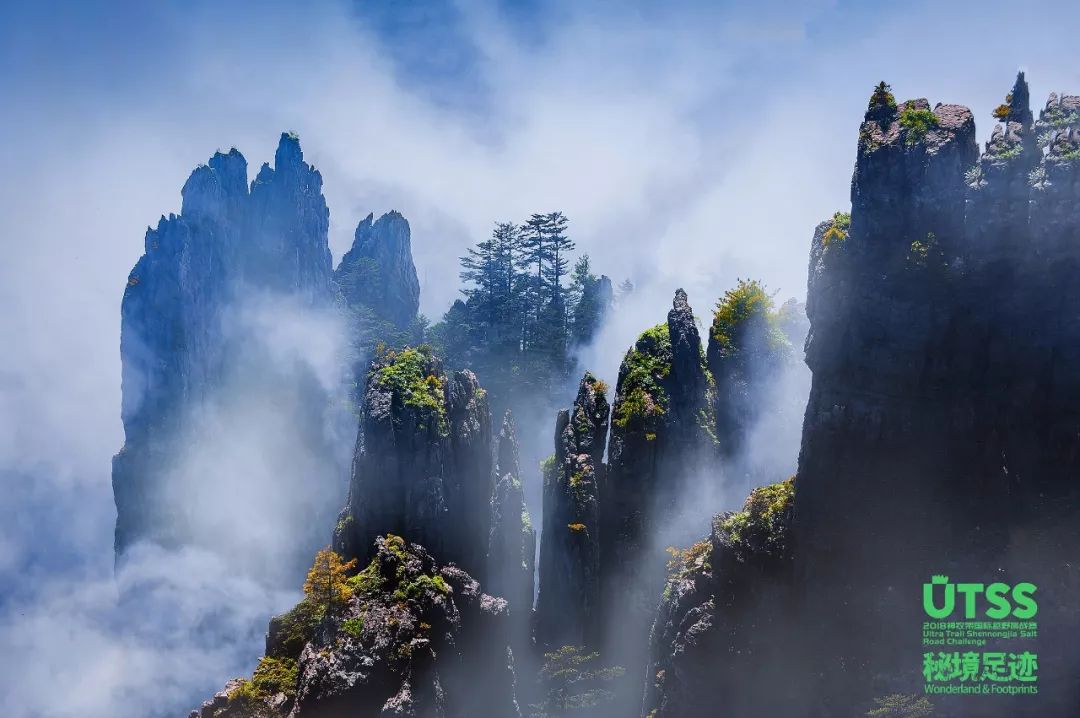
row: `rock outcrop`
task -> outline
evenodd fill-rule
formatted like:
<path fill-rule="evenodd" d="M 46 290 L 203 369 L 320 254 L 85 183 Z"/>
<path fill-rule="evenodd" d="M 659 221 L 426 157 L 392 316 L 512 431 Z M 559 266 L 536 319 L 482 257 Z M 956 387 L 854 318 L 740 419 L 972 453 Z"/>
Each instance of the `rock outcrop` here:
<path fill-rule="evenodd" d="M 911 101 L 864 123 L 853 184 L 850 230 L 840 242 L 826 241 L 827 226 L 818 227 L 812 251 L 808 306 L 812 329 L 806 354 L 814 378 L 804 428 L 796 511 L 799 572 L 818 587 L 812 609 L 830 617 L 823 626 L 848 626 L 821 641 L 856 674 L 911 675 L 893 651 L 895 639 L 884 625 L 918 623 L 918 608 L 894 587 L 920 585 L 931 572 L 1017 581 L 1060 574 L 1062 563 L 1032 556 L 1024 567 L 1011 558 L 1021 526 L 1063 539 L 1055 518 L 1075 494 L 1080 364 L 1075 362 L 1080 336 L 1070 322 L 1080 304 L 1071 276 L 1079 260 L 1076 167 L 1039 151 L 1022 73 L 996 116 L 1000 121 L 980 157 L 971 113 L 964 107 Z M 842 594 L 861 609 L 831 615 L 829 602 Z M 904 557 L 881 561 L 900 540 L 905 544 Z M 830 685 L 824 692 L 844 700 L 843 688 Z M 1071 133 L 1066 119 L 1060 134 Z"/>
<path fill-rule="evenodd" d="M 798 673 L 793 673 L 792 628 L 789 618 L 796 607 L 790 589 L 791 549 L 789 536 L 795 483 L 791 480 L 753 490 L 741 511 L 715 516 L 710 537 L 674 554 L 668 566 L 668 577 L 651 633 L 651 657 L 646 675 L 643 717 L 656 718 L 715 715 L 717 706 L 723 706 L 724 713 L 731 716 L 786 715 L 794 685 L 799 685 Z M 741 666 L 731 665 L 734 656 Z"/>
<path fill-rule="evenodd" d="M 232 680 L 221 693 L 190 714 L 192 718 L 244 718 L 255 715 L 271 718 L 343 718 L 347 716 L 416 716 L 420 718 L 515 718 L 521 715 L 516 700 L 513 656 L 508 644 L 506 600 L 483 594 L 477 581 L 455 566 L 440 566 L 424 548 L 393 535 L 378 538 L 370 565 L 341 584 L 346 597 L 343 606 L 329 613 L 309 597 L 289 613 L 271 621 L 266 653 L 251 679 Z"/>
<path fill-rule="evenodd" d="M 525 502 L 519 464 L 516 431 L 511 414 L 507 410 L 498 438 L 496 457 L 496 481 L 491 503 L 491 525 L 488 544 L 488 569 L 486 586 L 491 593 L 506 598 L 509 604 L 515 628 L 515 648 L 526 649 L 529 644 L 534 588 L 535 558 L 537 538 Z"/>
<path fill-rule="evenodd" d="M 798 425 L 804 407 L 799 396 L 789 402 L 768 402 L 769 391 L 782 373 L 797 371 L 796 364 L 801 362 L 793 347 L 802 345 L 808 328 L 800 318 L 804 316 L 804 308 L 792 299 L 778 310 L 774 309 L 772 298 L 761 282 L 740 280 L 737 287 L 725 293 L 714 313 L 707 344 L 707 365 L 716 389 L 714 431 L 720 454 L 726 461 L 737 461 L 745 448 L 750 434 L 766 412 L 781 410 L 788 414 L 799 413 L 786 419 L 793 425 Z"/>
<path fill-rule="evenodd" d="M 350 360 L 353 367 L 353 381 L 361 393 L 367 367 L 378 344 L 399 348 L 422 341 L 422 329 L 417 322 L 418 316 L 420 287 L 412 255 L 410 224 L 399 212 L 391 211 L 374 220 L 371 213 L 357 225 L 351 248 L 342 258 L 332 277 L 350 336 Z M 363 397 L 355 396 L 357 403 Z"/>
<path fill-rule="evenodd" d="M 536 612 L 536 640 L 543 648 L 555 648 L 565 645 L 595 645 L 598 638 L 601 601 L 600 590 L 600 517 L 599 494 L 605 468 L 602 462 L 608 428 L 610 408 L 605 395 L 606 385 L 587 372 L 581 381 L 573 408 L 559 412 L 556 426 L 555 455 L 544 464 L 543 488 L 544 518 L 540 557 L 540 581 Z"/>
<path fill-rule="evenodd" d="M 173 475 L 183 469 L 185 453 L 223 403 L 231 403 L 230 410 L 240 407 L 248 394 L 295 409 L 296 430 L 312 460 L 303 468 L 304 476 L 283 477 L 283 482 L 337 484 L 331 453 L 319 431 L 328 398 L 311 372 L 304 366 L 281 368 L 268 360 L 260 329 L 244 319 L 252 297 L 282 302 L 298 312 L 325 307 L 330 301 L 331 256 L 327 244 L 328 210 L 321 193 L 321 175 L 304 161 L 296 136 L 282 134 L 273 168 L 264 164 L 249 188 L 246 161 L 238 151 L 220 152 L 193 172 L 183 187 L 182 213 L 165 217 L 145 235 L 145 252 L 129 275 L 122 303 L 121 340 L 124 446 L 113 461 L 113 484 L 117 513 L 115 544 L 118 557 L 140 539 L 170 545 L 208 540 L 202 506 L 186 481 Z M 308 491 L 318 505 L 332 489 Z M 321 505 L 307 507 L 318 514 Z"/>
<path fill-rule="evenodd" d="M 709 412 L 712 396 L 699 334 L 685 292 L 679 289 L 666 322 L 642 333 L 622 362 L 616 387 L 609 453 L 609 467 L 605 489 L 603 538 L 605 571 L 620 574 L 636 585 L 644 544 L 668 516 L 688 476 L 712 448 Z"/>
<path fill-rule="evenodd" d="M 416 318 L 419 308 L 420 287 L 412 257 L 410 228 L 407 220 L 397 211 L 389 211 L 374 222 L 370 213 L 356 228 L 352 247 L 342 258 L 334 274 L 334 279 L 348 307 L 369 307 L 376 319 L 388 322 L 398 329 L 405 329 Z"/>
<path fill-rule="evenodd" d="M 491 415 L 485 393 L 469 370 L 448 374 L 426 347 L 388 351 L 374 360 L 367 380 L 347 506 L 340 516 L 333 543 L 341 555 L 365 561 L 376 536 L 389 532 L 405 536 L 427 548 L 440 561 L 454 562 L 477 575 L 485 571 L 490 525 L 490 502 L 494 486 Z"/>
<path fill-rule="evenodd" d="M 665 548 L 693 540 L 694 526 L 709 519 L 709 509 L 730 486 L 726 470 L 742 478 L 747 462 L 735 464 L 745 433 L 776 406 L 763 389 L 791 364 L 792 349 L 784 330 L 798 329 L 800 322 L 774 309 L 769 295 L 759 283 L 742 283 L 721 301 L 710 336 L 713 358 L 723 382 L 714 381 L 686 293 L 678 289 L 666 322 L 642 333 L 622 363 L 615 392 L 607 466 L 603 462 L 607 404 L 597 404 L 602 393 L 591 374 L 583 380 L 574 409 L 560 414 L 556 428 L 556 455 L 545 469 L 544 515 L 535 637 L 539 645 L 551 649 L 566 645 L 593 647 L 626 669 L 625 677 L 615 683 L 614 714 L 632 714 L 641 706 L 640 677 L 647 663 L 648 630 L 664 580 Z M 724 425 L 729 453 L 723 452 L 717 438 L 718 417 L 732 421 Z M 730 402 L 720 411 L 718 395 Z M 605 424 L 585 419 L 603 415 Z M 786 417 L 797 427 L 798 416 Z"/>
<path fill-rule="evenodd" d="M 1027 87 L 1022 74 L 994 116 L 1001 121 L 980 155 L 971 112 L 963 107 L 916 100 L 898 104 L 884 83 L 874 92 L 860 132 L 850 216 L 840 213 L 817 227 L 811 247 L 807 307 L 811 328 L 805 357 L 814 377 L 805 418 L 790 530 L 790 567 L 761 576 L 755 558 L 720 566 L 714 545 L 693 553 L 709 553 L 708 567 L 671 583 L 652 635 L 655 686 L 646 693 L 645 715 L 706 716 L 714 712 L 708 701 L 722 701 L 731 714 L 837 715 L 865 709 L 874 695 L 922 692 L 919 587 L 935 573 L 972 581 L 1035 582 L 1039 587 L 1039 622 L 1055 625 L 1054 635 L 1038 638 L 1041 687 L 1039 697 L 934 697 L 949 714 L 1000 716 L 1068 715 L 1077 708 L 1067 675 L 1080 661 L 1076 646 L 1059 638 L 1080 628 L 1080 617 L 1070 606 L 1079 488 L 1076 482 L 1080 429 L 1080 333 L 1074 321 L 1080 300 L 1073 277 L 1080 258 L 1080 229 L 1076 100 L 1052 96 L 1036 124 L 1027 106 Z M 764 686 L 745 676 L 770 675 L 780 665 L 784 677 Z M 739 664 L 725 670 L 712 658 L 739 654 Z M 787 656 L 775 657 L 771 646 L 783 644 L 784 629 L 789 635 Z"/>

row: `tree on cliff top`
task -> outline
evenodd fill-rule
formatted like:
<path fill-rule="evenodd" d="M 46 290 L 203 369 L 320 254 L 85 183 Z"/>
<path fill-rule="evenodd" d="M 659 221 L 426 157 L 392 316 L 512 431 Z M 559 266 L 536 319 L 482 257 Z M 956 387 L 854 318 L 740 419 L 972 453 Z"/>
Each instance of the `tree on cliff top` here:
<path fill-rule="evenodd" d="M 308 574 L 303 588 L 306 598 L 325 611 L 325 615 L 333 615 L 336 606 L 343 604 L 351 597 L 352 592 L 347 582 L 348 572 L 356 567 L 356 558 L 344 563 L 338 554 L 329 547 L 318 552 Z"/>

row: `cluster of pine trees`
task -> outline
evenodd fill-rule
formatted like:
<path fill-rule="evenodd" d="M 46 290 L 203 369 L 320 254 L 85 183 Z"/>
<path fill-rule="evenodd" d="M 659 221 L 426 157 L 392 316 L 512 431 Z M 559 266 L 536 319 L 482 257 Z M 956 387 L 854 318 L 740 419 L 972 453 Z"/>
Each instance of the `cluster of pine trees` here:
<path fill-rule="evenodd" d="M 457 300 L 429 333 L 430 341 L 452 366 L 469 366 L 496 396 L 506 396 L 506 390 L 538 392 L 546 396 L 557 382 L 563 381 L 573 367 L 574 349 L 592 340 L 613 298 L 609 278 L 593 274 L 588 255 L 579 256 L 571 269 L 571 255 L 576 246 L 568 233 L 569 222 L 561 211 L 533 215 L 522 224 L 496 223 L 490 238 L 476 243 L 461 260 L 464 300 Z"/>

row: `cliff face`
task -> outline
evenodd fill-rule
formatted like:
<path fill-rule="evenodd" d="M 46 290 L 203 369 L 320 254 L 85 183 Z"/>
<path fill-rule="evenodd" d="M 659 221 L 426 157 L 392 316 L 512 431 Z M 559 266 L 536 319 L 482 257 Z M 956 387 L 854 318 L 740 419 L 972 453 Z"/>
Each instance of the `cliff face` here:
<path fill-rule="evenodd" d="M 521 715 L 514 694 L 514 662 L 508 643 L 507 601 L 482 593 L 478 582 L 456 566 L 440 566 L 426 550 L 397 536 L 378 537 L 370 565 L 337 585 L 339 606 L 328 612 L 311 594 L 289 613 L 271 620 L 266 653 L 251 679 L 231 680 L 224 690 L 191 714 L 191 718 L 282 717 L 408 716 L 450 718 L 515 718 Z"/>
<path fill-rule="evenodd" d="M 1029 110 L 1023 75 L 994 115 L 1001 121 L 980 155 L 971 111 L 957 105 L 930 106 L 924 99 L 897 104 L 884 83 L 874 93 L 860 131 L 850 216 L 839 213 L 816 228 L 811 247 L 807 310 L 811 325 L 805 360 L 813 373 L 790 523 L 790 568 L 764 576 L 753 551 L 734 562 L 718 557 L 717 531 L 697 553 L 708 556 L 708 567 L 671 581 L 652 633 L 655 683 L 644 706 L 658 715 L 712 715 L 708 700 L 724 701 L 734 715 L 802 715 L 845 715 L 878 695 L 919 692 L 921 604 L 913 596 L 932 573 L 970 580 L 1032 581 L 1039 586 L 1039 621 L 1056 628 L 1037 642 L 1047 687 L 1036 700 L 935 699 L 940 706 L 964 715 L 1068 715 L 1076 709 L 1068 674 L 1080 661 L 1076 647 L 1060 637 L 1080 627 L 1071 603 L 1076 527 L 1080 371 L 1075 270 L 1080 254 L 1078 99 L 1052 96 L 1036 123 Z M 777 659 L 755 635 L 787 627 L 788 657 Z M 769 675 L 777 667 L 808 682 L 778 681 L 779 691 L 737 675 Z M 722 660 L 734 651 L 741 655 L 738 672 Z"/>
<path fill-rule="evenodd" d="M 508 410 L 499 433 L 496 454 L 496 483 L 491 502 L 491 526 L 488 545 L 488 576 L 486 586 L 492 594 L 505 597 L 514 616 L 515 648 L 526 649 L 529 645 L 533 603 L 536 544 L 537 538 L 525 502 L 518 458 L 518 447 L 514 422 Z"/>
<path fill-rule="evenodd" d="M 979 156 L 970 111 L 958 106 L 938 105 L 927 133 L 918 135 L 903 118 L 928 106 L 920 100 L 864 123 L 853 184 L 850 234 L 839 244 L 826 243 L 819 227 L 811 257 L 809 312 L 812 330 L 806 357 L 814 377 L 805 421 L 796 514 L 800 569 L 824 586 L 822 603 L 841 593 L 865 596 L 862 603 L 875 606 L 845 617 L 861 641 L 834 639 L 835 650 L 865 671 L 889 671 L 889 637 L 881 631 L 881 616 L 918 621 L 889 586 L 920 584 L 930 572 L 977 577 L 1003 571 L 1005 581 L 1044 579 L 1051 587 L 1069 572 L 1055 547 L 1038 557 L 1019 547 L 1018 537 L 1033 529 L 1057 546 L 1069 533 L 1056 517 L 1073 510 L 1077 461 L 1078 334 L 1071 319 L 1080 303 L 1071 277 L 1077 261 L 1076 162 L 1068 159 L 1076 117 L 1057 116 L 1060 101 L 1053 97 L 1043 112 L 1044 135 L 1037 138 L 1023 74 L 995 115 L 1001 122 Z M 903 560 L 880 561 L 898 539 L 906 545 Z"/>
<path fill-rule="evenodd" d="M 261 338 L 254 328 L 237 319 L 239 305 L 250 295 L 271 296 L 300 311 L 326 306 L 330 299 L 331 258 L 327 243 L 328 211 L 321 192 L 321 175 L 304 162 L 296 136 L 282 134 L 273 169 L 265 164 L 249 189 L 246 162 L 240 152 L 219 153 L 194 171 L 184 186 L 182 213 L 164 218 L 146 234 L 145 251 L 129 275 L 122 304 L 121 349 L 125 445 L 113 461 L 113 486 L 117 510 L 116 547 L 118 556 L 137 540 L 148 540 L 170 545 L 203 539 L 199 513 L 205 510 L 173 475 L 194 432 L 205 426 L 206 414 L 256 386 L 271 387 L 261 398 L 294 408 L 296 415 L 314 419 L 298 430 L 314 459 L 294 481 L 333 480 L 332 453 L 312 426 L 320 426 L 327 398 L 312 374 L 301 366 L 283 370 L 257 357 Z M 225 386 L 237 390 L 222 398 Z"/>
<path fill-rule="evenodd" d="M 643 715 L 652 718 L 716 715 L 717 706 L 723 706 L 724 714 L 736 716 L 785 715 L 791 705 L 790 698 L 801 674 L 794 671 L 791 647 L 792 627 L 788 619 L 796 607 L 790 588 L 791 551 L 789 535 L 795 482 L 791 480 L 753 490 L 741 511 L 714 517 L 710 536 L 684 550 L 676 551 L 668 565 L 668 576 L 650 636 L 651 652 L 646 676 Z M 748 670 L 737 670 L 730 663 L 732 655 Z"/>
<path fill-rule="evenodd" d="M 476 574 L 485 571 L 490 525 L 490 502 L 494 486 L 491 416 L 485 393 L 469 370 L 446 374 L 440 361 L 424 349 L 406 349 L 399 352 L 390 351 L 376 359 L 368 376 L 347 504 L 340 517 L 334 539 L 335 547 L 343 556 L 365 560 L 376 537 L 389 531 L 404 536 L 424 546 L 441 561 L 452 561 Z"/>
<path fill-rule="evenodd" d="M 536 640 L 544 648 L 555 648 L 565 645 L 594 645 L 598 636 L 600 613 L 600 521 L 599 488 L 605 468 L 602 462 L 610 412 L 602 383 L 587 372 L 581 381 L 575 403 L 570 411 L 561 410 L 556 423 L 555 456 L 544 465 L 544 520 L 540 559 L 540 582 L 536 613 Z"/>

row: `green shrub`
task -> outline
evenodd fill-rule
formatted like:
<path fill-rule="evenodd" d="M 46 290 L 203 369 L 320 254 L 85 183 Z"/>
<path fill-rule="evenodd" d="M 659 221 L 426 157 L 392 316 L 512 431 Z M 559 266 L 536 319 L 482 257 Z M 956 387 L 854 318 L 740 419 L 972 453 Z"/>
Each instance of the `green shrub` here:
<path fill-rule="evenodd" d="M 721 520 L 720 526 L 736 549 L 750 553 L 782 558 L 787 552 L 787 533 L 794 501 L 794 476 L 785 481 L 754 489 L 747 499 L 742 510 Z"/>
<path fill-rule="evenodd" d="M 272 637 L 272 643 L 276 648 L 271 657 L 297 659 L 305 646 L 314 636 L 315 631 L 324 614 L 323 607 L 306 598 L 301 601 L 290 611 L 274 619 L 272 626 L 274 633 Z"/>
<path fill-rule="evenodd" d="M 362 596 L 373 594 L 380 590 L 384 582 L 383 578 L 379 571 L 378 561 L 373 560 L 366 568 L 355 575 L 347 579 L 347 583 L 354 595 Z"/>
<path fill-rule="evenodd" d="M 388 351 L 383 354 L 383 365 L 375 370 L 374 381 L 379 388 L 387 389 L 406 406 L 429 412 L 436 418 L 437 426 L 440 433 L 445 435 L 448 431 L 447 414 L 442 376 L 437 375 L 434 359 L 429 348 L 422 346 L 416 349 L 406 348 L 398 352 Z"/>
<path fill-rule="evenodd" d="M 740 280 L 734 289 L 728 290 L 717 304 L 710 332 L 713 340 L 719 347 L 721 355 L 728 358 L 733 358 L 748 351 L 754 354 L 760 347 L 750 347 L 748 331 L 755 327 L 764 330 L 764 347 L 771 356 L 780 354 L 789 348 L 789 342 L 779 326 L 778 316 L 772 297 L 763 284 L 756 280 Z"/>
<path fill-rule="evenodd" d="M 251 684 L 259 694 L 269 697 L 279 693 L 283 693 L 291 697 L 295 695 L 298 677 L 298 665 L 296 660 L 289 658 L 262 657 L 252 676 Z"/>
<path fill-rule="evenodd" d="M 939 125 L 939 120 L 930 109 L 917 109 L 910 104 L 901 112 L 899 122 L 901 127 L 905 133 L 905 143 L 910 145 L 916 144 L 926 137 L 928 133 Z"/>
<path fill-rule="evenodd" d="M 430 593 L 445 595 L 450 594 L 450 587 L 441 575 L 430 575 L 422 574 L 412 581 L 399 587 L 394 593 L 395 600 L 402 601 L 409 599 L 417 600 Z"/>
<path fill-rule="evenodd" d="M 281 692 L 290 698 L 295 697 L 298 677 L 298 667 L 294 659 L 265 657 L 260 660 L 251 680 L 244 679 L 228 693 L 229 715 L 234 715 L 240 718 L 260 718 L 271 715 L 267 701 Z"/>
<path fill-rule="evenodd" d="M 1022 149 L 1021 144 L 1017 143 L 1008 146 L 998 151 L 991 156 L 995 159 L 1002 160 L 1010 160 L 1020 156 Z"/>
<path fill-rule="evenodd" d="M 625 372 L 622 382 L 620 400 L 616 408 L 613 423 L 620 428 L 642 428 L 647 419 L 663 415 L 666 411 L 667 393 L 661 384 L 671 371 L 672 353 L 669 331 L 666 323 L 657 325 L 642 333 L 624 360 Z"/>
<path fill-rule="evenodd" d="M 827 248 L 834 244 L 837 245 L 841 244 L 847 239 L 851 221 L 850 213 L 841 212 L 837 211 L 834 215 L 830 224 L 823 234 L 823 245 Z"/>
<path fill-rule="evenodd" d="M 1043 123 L 1053 128 L 1063 128 L 1073 125 L 1080 124 L 1080 113 L 1075 110 L 1068 112 L 1060 105 L 1054 105 L 1045 110 L 1041 119 Z"/>
<path fill-rule="evenodd" d="M 364 620 L 363 616 L 345 619 L 341 624 L 341 630 L 355 639 L 360 640 L 364 626 Z"/>
<path fill-rule="evenodd" d="M 699 572 L 711 570 L 710 562 L 712 551 L 712 543 L 707 539 L 698 542 L 686 549 L 680 549 L 676 547 L 668 547 L 666 550 L 671 557 L 667 563 L 668 579 L 674 579 L 688 578 Z"/>
<path fill-rule="evenodd" d="M 882 80 L 875 88 L 871 96 L 869 103 L 870 109 L 879 109 L 883 108 L 894 109 L 897 107 L 897 103 L 889 85 Z"/>

